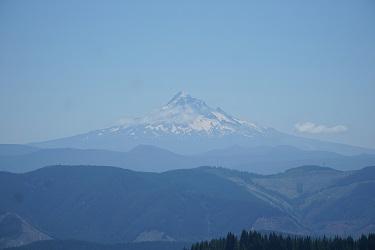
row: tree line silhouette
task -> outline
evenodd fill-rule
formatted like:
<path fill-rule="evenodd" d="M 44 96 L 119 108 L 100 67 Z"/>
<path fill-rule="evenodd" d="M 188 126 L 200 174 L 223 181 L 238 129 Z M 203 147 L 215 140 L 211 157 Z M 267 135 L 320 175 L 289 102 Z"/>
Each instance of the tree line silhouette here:
<path fill-rule="evenodd" d="M 264 234 L 254 231 L 245 231 L 244 229 L 239 237 L 229 232 L 225 238 L 215 239 L 208 241 L 203 241 L 192 245 L 190 250 L 375 250 L 375 234 L 363 235 L 357 239 L 350 237 L 343 238 L 339 237 L 328 238 L 326 237 L 315 238 L 308 236 L 287 236 L 274 233 Z"/>

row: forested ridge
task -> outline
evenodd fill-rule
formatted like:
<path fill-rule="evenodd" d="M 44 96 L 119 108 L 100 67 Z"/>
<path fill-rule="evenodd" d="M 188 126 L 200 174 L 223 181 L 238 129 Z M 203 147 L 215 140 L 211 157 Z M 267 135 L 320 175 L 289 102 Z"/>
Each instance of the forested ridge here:
<path fill-rule="evenodd" d="M 13 230 L 8 235 L 0 234 L 0 247 L 11 247 L 25 244 L 25 238 L 33 241 L 41 239 L 34 236 L 42 233 L 53 239 L 74 239 L 85 243 L 59 242 L 51 241 L 28 246 L 34 249 L 95 249 L 92 245 L 87 246 L 86 242 L 95 242 L 103 244 L 97 248 L 101 250 L 114 247 L 118 249 L 130 249 L 128 245 L 115 246 L 111 244 L 144 241 L 152 242 L 170 240 L 177 243 L 184 242 L 197 242 L 225 236 L 229 232 L 236 232 L 239 242 L 241 229 L 253 229 L 259 232 L 283 232 L 289 235 L 308 235 L 332 237 L 336 235 L 349 235 L 356 239 L 363 234 L 374 234 L 373 226 L 375 222 L 373 191 L 375 187 L 375 167 L 368 167 L 357 171 L 343 172 L 325 167 L 307 166 L 292 169 L 280 174 L 265 176 L 221 168 L 203 167 L 192 169 L 170 171 L 162 173 L 148 173 L 125 170 L 113 167 L 97 166 L 51 166 L 23 174 L 0 172 L 0 216 L 0 229 Z M 285 246 L 277 249 L 318 249 L 302 245 L 301 241 L 294 242 L 286 238 Z M 268 239 L 270 243 L 259 240 L 262 244 L 260 249 L 276 249 L 273 245 L 278 240 Z M 320 249 L 344 249 L 331 247 L 343 242 L 321 243 Z M 347 239 L 348 249 L 365 249 L 360 242 L 351 248 L 351 240 Z M 170 244 L 172 250 L 192 246 L 184 244 L 180 245 Z M 225 249 L 226 243 L 216 243 L 222 248 L 208 248 L 203 244 L 201 249 Z M 166 246 L 157 249 L 154 244 L 152 248 L 147 246 L 147 250 L 156 249 L 166 250 Z M 31 230 L 24 230 L 26 224 Z"/>
<path fill-rule="evenodd" d="M 354 239 L 351 237 L 344 238 L 338 237 L 329 238 L 323 237 L 317 238 L 313 238 L 309 236 L 284 236 L 276 233 L 266 234 L 262 234 L 255 231 L 245 231 L 244 229 L 239 237 L 229 232 L 225 238 L 215 239 L 208 241 L 203 241 L 192 245 L 190 250 L 277 250 L 353 250 L 375 250 L 375 234 L 363 235 L 359 239 Z"/>

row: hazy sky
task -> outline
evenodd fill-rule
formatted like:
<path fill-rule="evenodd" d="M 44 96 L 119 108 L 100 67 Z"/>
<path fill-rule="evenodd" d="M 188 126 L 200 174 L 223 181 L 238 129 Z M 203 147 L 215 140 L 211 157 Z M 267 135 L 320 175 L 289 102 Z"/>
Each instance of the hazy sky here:
<path fill-rule="evenodd" d="M 164 104 L 179 90 L 184 90 L 214 106 L 219 106 L 230 114 L 293 134 L 375 148 L 375 0 L 257 1 L 140 1 L 32 1 L 2 0 L 0 4 L 0 143 L 22 143 L 62 137 L 109 126 L 123 117 L 144 115 Z"/>

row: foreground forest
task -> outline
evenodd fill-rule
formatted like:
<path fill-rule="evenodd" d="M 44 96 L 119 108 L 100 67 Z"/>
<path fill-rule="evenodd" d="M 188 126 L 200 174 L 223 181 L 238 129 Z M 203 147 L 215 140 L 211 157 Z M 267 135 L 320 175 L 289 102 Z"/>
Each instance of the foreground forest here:
<path fill-rule="evenodd" d="M 281 250 L 371 250 L 375 249 L 375 234 L 363 235 L 359 239 L 354 239 L 350 237 L 344 238 L 337 237 L 331 238 L 312 238 L 308 236 L 285 236 L 273 233 L 269 234 L 261 234 L 255 231 L 242 231 L 240 238 L 229 232 L 226 238 L 215 239 L 194 244 L 191 246 L 191 250 L 276 250 L 274 249 Z"/>

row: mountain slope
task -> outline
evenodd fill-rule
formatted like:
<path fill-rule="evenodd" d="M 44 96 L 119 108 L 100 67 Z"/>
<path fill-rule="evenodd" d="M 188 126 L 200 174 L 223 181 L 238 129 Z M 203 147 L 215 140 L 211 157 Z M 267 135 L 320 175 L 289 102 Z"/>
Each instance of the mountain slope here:
<path fill-rule="evenodd" d="M 345 154 L 374 153 L 375 150 L 334 143 L 320 141 L 284 134 L 272 128 L 262 126 L 236 118 L 219 108 L 211 108 L 203 101 L 192 97 L 186 93 L 180 92 L 169 101 L 166 105 L 146 116 L 134 119 L 128 119 L 120 125 L 93 131 L 84 134 L 33 144 L 40 147 L 57 148 L 102 149 L 120 151 L 127 151 L 136 146 L 142 144 L 152 145 L 164 148 L 182 154 L 200 153 L 205 151 L 238 145 L 247 147 L 288 145 L 307 150 L 316 150 L 331 151 Z"/>
<path fill-rule="evenodd" d="M 297 168 L 275 175 L 259 175 L 220 168 L 203 167 L 195 169 L 169 171 L 164 173 L 144 173 L 109 167 L 54 166 L 23 174 L 0 173 L 0 211 L 17 214 L 56 239 L 73 239 L 106 243 L 150 241 L 167 241 L 188 242 L 222 236 L 229 231 L 237 233 L 244 228 L 300 234 L 328 234 L 357 235 L 374 231 L 375 218 L 373 193 L 375 180 L 374 167 L 367 168 L 357 171 L 343 172 L 324 167 L 308 166 Z"/>
<path fill-rule="evenodd" d="M 360 170 L 348 172 L 344 172 L 326 168 L 311 166 L 306 167 L 293 169 L 284 173 L 270 176 L 253 178 L 253 182 L 279 195 L 292 206 L 301 223 L 305 225 L 309 225 L 310 230 L 321 234 L 358 235 L 375 231 L 375 201 L 373 197 L 373 191 L 375 187 L 375 167 L 368 167 Z"/>
<path fill-rule="evenodd" d="M 154 241 L 165 239 L 176 241 L 193 241 L 218 236 L 227 231 L 238 231 L 254 222 L 258 218 L 284 214 L 279 209 L 271 206 L 230 181 L 198 169 L 173 171 L 159 174 L 134 172 L 110 167 L 69 167 L 57 166 L 44 168 L 30 173 L 19 175 L 4 173 L 0 174 L 0 210 L 14 212 L 32 220 L 34 224 L 46 231 L 54 238 L 65 239 L 75 238 L 80 240 L 97 241 L 110 243 L 145 240 L 145 236 Z"/>
<path fill-rule="evenodd" d="M 47 240 L 51 239 L 49 236 L 41 232 L 27 222 L 16 214 L 12 213 L 5 213 L 0 215 L 0 248 L 14 247 L 31 243 L 36 241 Z"/>

